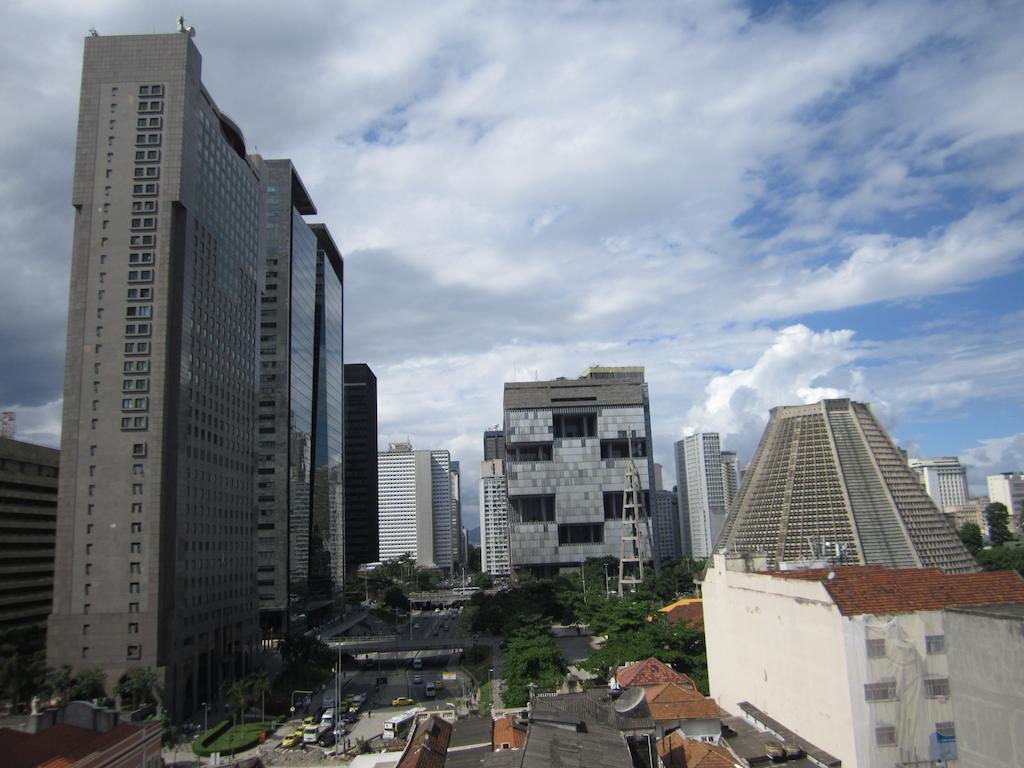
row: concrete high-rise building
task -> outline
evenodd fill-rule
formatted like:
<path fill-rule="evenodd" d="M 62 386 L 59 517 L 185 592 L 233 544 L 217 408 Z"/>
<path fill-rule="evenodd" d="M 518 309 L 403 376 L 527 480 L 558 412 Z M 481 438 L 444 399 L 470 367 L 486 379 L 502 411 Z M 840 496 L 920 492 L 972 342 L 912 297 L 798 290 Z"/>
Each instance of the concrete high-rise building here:
<path fill-rule="evenodd" d="M 721 457 L 723 492 L 723 497 L 726 513 L 728 514 L 738 492 L 739 481 L 738 462 L 736 453 L 732 451 L 721 451 Z"/>
<path fill-rule="evenodd" d="M 377 467 L 377 382 L 374 373 L 364 362 L 344 365 L 345 437 L 344 461 L 345 535 L 346 569 L 353 574 L 359 565 L 378 561 L 379 553 L 377 499 L 378 490 Z"/>
<path fill-rule="evenodd" d="M 165 706 L 174 720 L 190 714 L 217 695 L 226 682 L 245 673 L 259 640 L 256 558 L 256 422 L 265 173 L 259 158 L 247 156 L 242 132 L 217 107 L 201 80 L 201 57 L 187 28 L 177 34 L 86 37 L 72 200 L 75 220 L 71 266 L 53 612 L 48 623 L 48 664 L 103 668 L 109 691 L 131 669 L 149 667 L 157 672 Z"/>
<path fill-rule="evenodd" d="M 507 483 L 504 472 L 504 463 L 500 458 L 481 461 L 479 495 L 480 507 L 481 570 L 494 576 L 506 576 L 510 575 Z"/>
<path fill-rule="evenodd" d="M 723 465 L 718 434 L 709 432 L 691 435 L 676 443 L 677 471 L 685 488 L 687 503 L 687 515 L 690 526 L 690 556 L 696 559 L 707 559 L 728 514 L 724 486 L 725 471 Z"/>
<path fill-rule="evenodd" d="M 325 618 L 332 608 L 332 595 L 342 591 L 342 510 L 343 398 L 342 389 L 342 259 L 326 227 L 303 220 L 317 210 L 290 160 L 269 160 L 264 163 L 266 236 L 264 281 L 260 309 L 260 373 L 257 446 L 257 504 L 258 508 L 257 565 L 261 624 L 265 637 L 303 631 Z"/>
<path fill-rule="evenodd" d="M 588 557 L 619 556 L 622 537 L 623 494 L 632 434 L 632 451 L 643 491 L 648 492 L 654 487 L 649 398 L 642 367 L 614 368 L 593 367 L 584 371 L 580 378 L 504 384 L 505 473 L 508 485 L 511 567 L 547 576 L 566 568 L 578 568 Z M 651 493 L 642 493 L 647 516 L 645 552 L 653 560 L 650 536 Z"/>
<path fill-rule="evenodd" d="M 999 474 L 987 476 L 990 503 L 999 502 L 1005 505 L 1010 515 L 1010 528 L 1012 532 L 1017 532 L 1020 527 L 1021 516 L 1024 512 L 1024 476 L 1020 473 L 1007 472 Z"/>
<path fill-rule="evenodd" d="M 504 433 L 500 426 L 496 425 L 484 432 L 484 461 L 499 459 L 503 460 L 505 456 L 505 444 Z"/>
<path fill-rule="evenodd" d="M 421 567 L 451 568 L 453 564 L 453 548 L 458 543 L 452 537 L 451 473 L 449 452 L 445 450 L 414 450 L 409 443 L 393 443 L 387 451 L 378 453 L 379 557 L 381 561 L 392 560 L 404 554 L 410 554 Z"/>
<path fill-rule="evenodd" d="M 54 449 L 0 436 L 0 632 L 34 626 L 45 627 L 52 605 L 56 535 L 59 452 Z"/>
<path fill-rule="evenodd" d="M 945 512 L 948 507 L 966 504 L 969 497 L 966 469 L 960 462 L 958 457 L 938 457 L 936 458 L 909 458 L 909 465 L 915 472 L 926 491 L 941 512 Z"/>
<path fill-rule="evenodd" d="M 678 518 L 676 526 L 679 533 L 681 556 L 686 557 L 693 557 L 693 549 L 686 477 L 685 441 L 681 440 L 674 443 L 674 453 L 677 484 L 675 490 L 677 501 L 676 505 Z"/>
<path fill-rule="evenodd" d="M 453 566 L 463 562 L 462 558 L 461 535 L 462 527 L 461 504 L 461 487 L 460 466 L 458 461 L 452 460 L 450 464 L 451 523 L 452 561 Z"/>
<path fill-rule="evenodd" d="M 898 568 L 937 567 L 949 572 L 977 571 L 977 565 L 941 514 L 868 406 L 845 399 L 829 399 L 815 404 L 775 407 L 715 549 L 764 554 L 772 567 L 795 561 L 828 560 Z"/>
<path fill-rule="evenodd" d="M 654 511 L 652 517 L 653 526 L 654 546 L 661 562 L 677 560 L 681 553 L 677 526 L 679 516 L 676 490 L 665 490 L 659 488 L 654 495 Z"/>

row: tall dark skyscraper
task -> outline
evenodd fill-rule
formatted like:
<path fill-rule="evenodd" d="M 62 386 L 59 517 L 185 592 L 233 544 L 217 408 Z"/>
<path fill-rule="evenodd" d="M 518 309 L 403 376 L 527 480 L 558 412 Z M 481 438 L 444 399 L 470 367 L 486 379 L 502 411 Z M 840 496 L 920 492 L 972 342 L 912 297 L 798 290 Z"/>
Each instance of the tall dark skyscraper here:
<path fill-rule="evenodd" d="M 317 211 L 292 163 L 286 159 L 265 161 L 267 187 L 265 277 L 261 301 L 258 451 L 258 496 L 257 566 L 262 631 L 266 637 L 302 631 L 330 610 L 332 593 L 340 591 L 343 555 L 338 515 L 343 507 L 340 484 L 343 431 L 342 374 L 342 259 L 325 226 L 307 223 L 303 217 Z"/>
<path fill-rule="evenodd" d="M 256 574 L 255 450 L 264 179 L 260 157 L 247 155 L 241 130 L 219 110 L 201 81 L 201 57 L 188 30 L 173 34 L 88 37 L 85 46 L 73 190 L 74 234 L 71 267 L 53 613 L 48 623 L 48 664 L 103 668 L 109 692 L 131 668 L 149 667 L 158 672 L 165 705 L 174 719 L 193 713 L 232 679 L 246 672 L 259 640 Z"/>
<path fill-rule="evenodd" d="M 377 399 L 377 382 L 373 371 L 364 362 L 344 365 L 345 423 L 344 459 L 345 513 L 344 517 L 346 568 L 350 574 L 361 564 L 377 561 L 379 548 L 378 518 Z"/>

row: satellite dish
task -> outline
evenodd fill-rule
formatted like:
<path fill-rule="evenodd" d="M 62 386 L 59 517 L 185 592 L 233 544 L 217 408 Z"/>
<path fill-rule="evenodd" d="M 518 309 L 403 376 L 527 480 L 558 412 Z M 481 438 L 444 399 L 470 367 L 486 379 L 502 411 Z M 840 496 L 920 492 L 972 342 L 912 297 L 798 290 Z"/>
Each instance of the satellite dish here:
<path fill-rule="evenodd" d="M 623 714 L 627 713 L 634 709 L 644 700 L 645 694 L 644 689 L 640 687 L 624 689 L 621 695 L 617 700 L 614 705 L 616 712 Z"/>

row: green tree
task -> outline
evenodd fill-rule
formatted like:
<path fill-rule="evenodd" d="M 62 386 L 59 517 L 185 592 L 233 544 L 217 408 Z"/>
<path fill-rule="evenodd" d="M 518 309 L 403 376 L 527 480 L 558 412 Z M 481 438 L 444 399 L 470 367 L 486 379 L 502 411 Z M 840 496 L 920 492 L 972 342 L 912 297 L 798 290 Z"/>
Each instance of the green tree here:
<path fill-rule="evenodd" d="M 975 557 L 985 571 L 1000 570 L 1016 570 L 1024 576 L 1024 547 L 1017 547 L 1006 545 L 980 551 Z"/>
<path fill-rule="evenodd" d="M 410 606 L 410 602 L 403 589 L 397 585 L 393 585 L 386 590 L 384 594 L 383 602 L 385 606 L 393 610 L 408 611 Z"/>
<path fill-rule="evenodd" d="M 88 668 L 80 670 L 73 678 L 68 693 L 68 699 L 73 701 L 78 700 L 88 700 L 105 697 L 106 672 L 99 668 Z"/>
<path fill-rule="evenodd" d="M 129 701 L 132 709 L 153 700 L 153 692 L 158 680 L 157 674 L 150 667 L 139 667 L 132 669 L 123 676 L 115 688 L 115 693 L 121 700 L 123 708 Z"/>
<path fill-rule="evenodd" d="M 493 587 L 493 578 L 490 573 L 482 572 L 480 573 L 475 573 L 470 581 L 472 585 L 481 589 L 489 589 Z"/>
<path fill-rule="evenodd" d="M 73 673 L 69 664 L 64 664 L 59 667 L 50 670 L 47 676 L 47 684 L 54 694 L 66 702 L 69 698 L 69 694 L 73 683 Z"/>
<path fill-rule="evenodd" d="M 15 628 L 0 633 L 0 698 L 6 698 L 16 705 L 29 702 L 34 695 L 47 695 L 47 671 L 45 663 L 45 630 L 40 627 Z"/>
<path fill-rule="evenodd" d="M 271 693 L 272 689 L 271 683 L 269 675 L 266 671 L 260 671 L 249 676 L 249 684 L 254 703 L 258 699 L 261 705 L 261 720 L 266 720 L 265 713 L 265 698 Z"/>
<path fill-rule="evenodd" d="M 984 549 L 983 537 L 980 527 L 975 523 L 965 523 L 960 529 L 958 533 L 961 540 L 970 553 L 975 556 Z"/>
<path fill-rule="evenodd" d="M 244 716 L 250 702 L 250 689 L 248 683 L 245 679 L 239 679 L 230 683 L 226 688 L 224 692 L 232 711 L 232 716 L 233 724 L 237 723 L 237 718 L 239 715 L 244 726 Z"/>
<path fill-rule="evenodd" d="M 1009 529 L 1009 514 L 1005 505 L 1000 502 L 993 502 L 986 506 L 984 513 L 989 530 L 989 540 L 993 547 L 997 547 L 1013 539 Z"/>
<path fill-rule="evenodd" d="M 564 658 L 550 635 L 549 625 L 535 615 L 514 632 L 505 643 L 503 657 L 504 661 L 502 677 L 505 682 L 505 689 L 501 698 L 507 707 L 518 707 L 526 705 L 529 699 L 529 685 L 535 685 L 542 690 L 556 689 L 561 683 L 567 670 Z"/>

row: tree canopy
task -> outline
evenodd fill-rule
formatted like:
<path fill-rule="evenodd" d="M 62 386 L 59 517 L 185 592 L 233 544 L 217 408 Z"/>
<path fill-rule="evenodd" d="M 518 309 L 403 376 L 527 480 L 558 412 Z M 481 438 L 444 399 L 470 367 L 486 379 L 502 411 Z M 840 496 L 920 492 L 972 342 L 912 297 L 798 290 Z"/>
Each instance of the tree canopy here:
<path fill-rule="evenodd" d="M 1009 528 L 1009 513 L 1005 505 L 1000 502 L 993 502 L 986 506 L 984 513 L 989 530 L 989 541 L 995 547 L 1014 539 Z"/>

